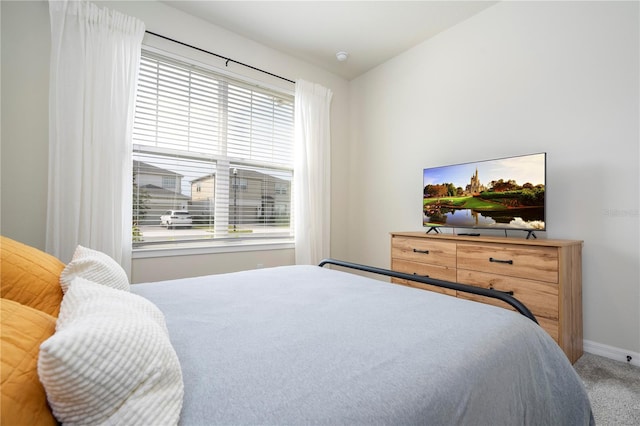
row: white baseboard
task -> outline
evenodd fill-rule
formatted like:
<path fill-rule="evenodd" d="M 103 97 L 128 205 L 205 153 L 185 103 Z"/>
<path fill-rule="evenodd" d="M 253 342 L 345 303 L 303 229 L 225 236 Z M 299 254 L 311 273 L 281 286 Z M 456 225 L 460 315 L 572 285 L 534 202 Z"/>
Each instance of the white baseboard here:
<path fill-rule="evenodd" d="M 598 343 L 586 340 L 583 340 L 583 348 L 585 352 L 622 362 L 628 362 L 635 366 L 640 366 L 640 353 L 631 351 Z M 631 360 L 629 362 L 627 356 L 631 356 Z"/>

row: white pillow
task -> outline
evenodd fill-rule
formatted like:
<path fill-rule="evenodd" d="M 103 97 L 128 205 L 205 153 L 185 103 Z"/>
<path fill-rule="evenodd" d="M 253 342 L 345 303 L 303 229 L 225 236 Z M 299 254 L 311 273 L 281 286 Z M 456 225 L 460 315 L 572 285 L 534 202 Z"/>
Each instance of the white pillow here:
<path fill-rule="evenodd" d="M 113 289 L 77 277 L 64 295 L 54 335 L 41 344 L 38 362 L 38 373 L 54 415 L 62 424 L 135 424 L 174 425 L 178 422 L 183 400 L 183 382 L 179 361 L 169 339 L 163 314 L 154 304 L 138 295 Z"/>
<path fill-rule="evenodd" d="M 60 284 L 64 294 L 75 277 L 79 277 L 114 288 L 127 291 L 130 291 L 130 285 L 125 271 L 118 263 L 109 256 L 104 253 L 78 245 L 75 251 L 71 261 L 63 270 L 60 276 Z"/>

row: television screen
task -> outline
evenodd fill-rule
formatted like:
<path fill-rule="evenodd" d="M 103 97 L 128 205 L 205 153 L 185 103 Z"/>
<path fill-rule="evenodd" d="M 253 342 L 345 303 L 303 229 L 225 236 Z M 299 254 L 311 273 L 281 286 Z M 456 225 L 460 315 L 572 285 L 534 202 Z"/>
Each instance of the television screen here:
<path fill-rule="evenodd" d="M 503 229 L 512 229 L 530 231 L 545 230 L 545 199 L 546 153 L 535 154 L 423 169 L 423 227 L 444 227 Z"/>

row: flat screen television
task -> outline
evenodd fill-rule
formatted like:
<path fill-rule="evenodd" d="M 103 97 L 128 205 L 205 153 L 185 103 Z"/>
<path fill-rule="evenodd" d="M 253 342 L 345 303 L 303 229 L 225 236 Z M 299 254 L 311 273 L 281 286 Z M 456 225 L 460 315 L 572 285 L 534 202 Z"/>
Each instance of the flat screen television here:
<path fill-rule="evenodd" d="M 478 229 L 499 229 L 528 231 L 527 239 L 535 231 L 544 231 L 546 225 L 545 216 L 546 153 L 532 154 L 423 169 L 423 226 L 437 232 L 439 227 Z"/>

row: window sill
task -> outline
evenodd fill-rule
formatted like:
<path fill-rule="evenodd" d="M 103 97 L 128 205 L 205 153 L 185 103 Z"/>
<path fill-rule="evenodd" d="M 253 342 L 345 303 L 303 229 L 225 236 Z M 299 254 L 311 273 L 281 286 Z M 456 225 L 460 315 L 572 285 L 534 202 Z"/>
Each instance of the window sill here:
<path fill-rule="evenodd" d="M 276 250 L 295 249 L 295 244 L 293 240 L 268 240 L 250 241 L 246 240 L 236 241 L 231 240 L 229 241 L 218 242 L 213 246 L 210 241 L 199 244 L 190 243 L 181 245 L 173 244 L 163 247 L 139 248 L 132 250 L 132 259 L 164 257 L 184 256 L 223 253 L 242 252 Z"/>

